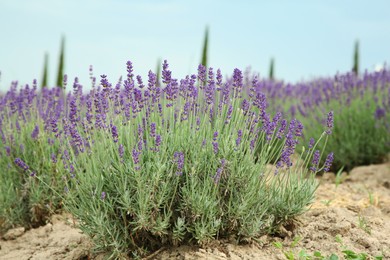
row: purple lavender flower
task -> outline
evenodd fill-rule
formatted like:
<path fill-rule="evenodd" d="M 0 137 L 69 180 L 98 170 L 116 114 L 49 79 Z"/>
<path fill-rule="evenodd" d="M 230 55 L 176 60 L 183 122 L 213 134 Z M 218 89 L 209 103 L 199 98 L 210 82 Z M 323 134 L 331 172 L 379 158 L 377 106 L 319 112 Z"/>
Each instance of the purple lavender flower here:
<path fill-rule="evenodd" d="M 11 152 L 11 148 L 9 146 L 5 146 L 6 154 L 8 157 L 10 156 Z"/>
<path fill-rule="evenodd" d="M 156 135 L 156 123 L 152 122 L 154 123 L 151 123 L 150 128 L 150 135 L 151 137 L 155 137 Z"/>
<path fill-rule="evenodd" d="M 138 86 L 141 90 L 144 86 L 142 79 L 143 78 L 139 75 L 136 76 L 136 77 L 138 85 Z"/>
<path fill-rule="evenodd" d="M 218 142 L 212 142 L 214 154 L 217 154 L 219 150 L 219 147 Z"/>
<path fill-rule="evenodd" d="M 65 89 L 67 85 L 68 75 L 66 74 L 64 74 L 63 79 L 63 86 L 61 86 Z"/>
<path fill-rule="evenodd" d="M 14 162 L 17 166 L 21 168 L 25 171 L 26 171 L 30 168 L 29 167 L 24 161 L 19 158 L 16 158 L 14 161 Z"/>
<path fill-rule="evenodd" d="M 222 174 L 223 168 L 221 167 L 219 167 L 216 172 L 215 176 L 214 177 L 214 183 L 217 184 L 218 184 Z"/>
<path fill-rule="evenodd" d="M 198 69 L 198 77 L 197 75 L 199 82 L 201 82 L 202 83 L 206 81 L 206 67 L 201 64 L 199 64 Z"/>
<path fill-rule="evenodd" d="M 327 130 L 326 132 L 329 136 L 332 132 L 334 122 L 334 118 L 333 111 L 332 111 L 328 113 L 326 124 L 328 129 Z"/>
<path fill-rule="evenodd" d="M 213 107 L 210 107 L 209 112 L 209 120 L 211 124 L 213 121 L 214 115 L 214 111 Z"/>
<path fill-rule="evenodd" d="M 104 89 L 105 88 L 110 88 L 112 85 L 108 82 L 107 77 L 106 75 L 101 75 L 101 80 L 100 82 Z"/>
<path fill-rule="evenodd" d="M 118 142 L 118 134 L 117 127 L 115 125 L 111 124 L 111 130 L 112 136 L 114 140 L 115 143 Z"/>
<path fill-rule="evenodd" d="M 121 144 L 120 143 L 118 150 L 120 158 L 123 159 L 124 153 L 124 146 Z"/>
<path fill-rule="evenodd" d="M 49 138 L 48 137 L 48 141 L 47 139 L 49 145 L 51 146 L 54 145 L 55 141 L 53 139 Z"/>
<path fill-rule="evenodd" d="M 220 91 L 222 86 L 222 74 L 220 69 L 217 70 L 216 78 L 217 82 L 216 83 L 218 87 L 217 86 L 217 91 Z"/>
<path fill-rule="evenodd" d="M 283 136 L 287 126 L 287 120 L 285 119 L 283 119 L 280 124 L 280 127 L 277 133 L 277 137 L 278 139 L 282 139 Z"/>
<path fill-rule="evenodd" d="M 378 107 L 376 110 L 374 115 L 376 120 L 380 120 L 381 118 L 385 117 L 386 112 L 387 111 L 383 108 Z"/>
<path fill-rule="evenodd" d="M 319 164 L 320 155 L 320 151 L 318 150 L 317 149 L 314 153 L 312 161 L 312 166 L 310 168 L 311 171 L 314 172 L 317 170 L 318 162 Z"/>
<path fill-rule="evenodd" d="M 68 150 L 64 150 L 62 158 L 64 161 L 64 163 L 67 163 L 65 161 L 69 161 L 70 160 L 70 156 Z"/>
<path fill-rule="evenodd" d="M 32 139 L 36 139 L 38 137 L 39 133 L 39 129 L 38 125 L 36 125 L 32 133 L 31 132 L 31 137 Z"/>
<path fill-rule="evenodd" d="M 241 70 L 235 68 L 233 74 L 233 81 L 234 97 L 237 98 L 237 97 L 239 98 L 241 97 L 241 93 L 243 85 L 243 76 Z"/>
<path fill-rule="evenodd" d="M 225 124 L 228 124 L 230 121 L 232 115 L 233 109 L 233 107 L 230 103 L 227 113 L 227 118 L 225 122 Z"/>
<path fill-rule="evenodd" d="M 154 93 L 155 87 L 156 87 L 157 77 L 155 73 L 154 73 L 150 70 L 148 74 L 148 90 L 153 93 Z"/>
<path fill-rule="evenodd" d="M 176 174 L 180 176 L 184 173 L 182 172 L 184 167 L 184 156 L 183 152 L 176 152 L 175 151 L 174 156 L 177 166 L 177 170 Z"/>
<path fill-rule="evenodd" d="M 51 155 L 51 159 L 54 164 L 57 163 L 57 157 L 55 153 L 52 153 Z"/>
<path fill-rule="evenodd" d="M 282 113 L 281 112 L 277 112 L 275 116 L 273 117 L 272 122 L 276 123 L 275 124 L 279 123 L 279 122 L 282 118 Z"/>
<path fill-rule="evenodd" d="M 101 194 L 101 200 L 104 200 L 106 197 L 106 192 L 103 191 Z"/>
<path fill-rule="evenodd" d="M 133 76 L 132 71 L 133 73 L 133 66 L 131 61 L 127 61 L 126 66 L 127 64 L 127 81 L 130 83 L 132 80 Z"/>
<path fill-rule="evenodd" d="M 218 136 L 218 132 L 216 130 L 213 135 L 213 140 L 216 141 Z"/>
<path fill-rule="evenodd" d="M 253 151 L 255 147 L 256 141 L 255 137 L 254 140 L 253 138 L 250 142 L 250 150 Z"/>
<path fill-rule="evenodd" d="M 142 151 L 143 147 L 143 138 L 142 138 L 138 141 L 137 146 L 138 150 L 141 151 Z"/>
<path fill-rule="evenodd" d="M 161 144 L 161 136 L 159 135 L 157 135 L 155 141 L 156 148 L 157 146 L 158 148 Z"/>
<path fill-rule="evenodd" d="M 296 137 L 300 137 L 302 136 L 303 128 L 304 128 L 303 124 L 299 121 L 297 119 L 296 123 L 295 134 Z"/>
<path fill-rule="evenodd" d="M 265 111 L 266 107 L 267 107 L 266 98 L 265 94 L 260 92 L 261 93 L 257 93 L 256 96 L 255 100 L 253 101 L 253 105 L 258 108 L 261 112 Z"/>
<path fill-rule="evenodd" d="M 23 153 L 25 149 L 24 145 L 22 144 L 20 144 L 20 151 Z"/>
<path fill-rule="evenodd" d="M 324 166 L 324 171 L 327 172 L 329 171 L 334 159 L 334 155 L 332 151 L 331 153 L 329 153 L 327 157 L 324 165 L 325 167 Z"/>
<path fill-rule="evenodd" d="M 75 123 L 79 120 L 77 116 L 77 107 L 76 100 L 72 99 L 69 105 L 70 107 L 69 118 L 70 122 Z"/>
<path fill-rule="evenodd" d="M 143 136 L 144 131 L 141 125 L 139 123 L 138 126 L 138 131 L 137 129 L 138 133 L 138 137 L 140 138 L 144 137 Z"/>
<path fill-rule="evenodd" d="M 236 146 L 239 146 L 241 142 L 242 134 L 242 130 L 240 130 L 242 129 L 238 130 L 238 136 L 236 140 Z"/>
<path fill-rule="evenodd" d="M 196 120 L 196 130 L 197 132 L 200 128 L 200 124 L 201 122 L 199 117 L 197 117 Z"/>
<path fill-rule="evenodd" d="M 313 148 L 315 144 L 315 139 L 314 138 L 310 138 L 309 143 L 309 149 Z"/>
<path fill-rule="evenodd" d="M 169 66 L 167 60 L 164 60 L 162 68 L 163 68 L 162 73 L 162 75 L 163 83 L 168 84 L 171 82 L 171 71 L 169 70 L 168 69 Z"/>
<path fill-rule="evenodd" d="M 16 120 L 15 125 L 16 128 L 19 133 L 21 129 L 21 128 L 18 120 Z"/>
<path fill-rule="evenodd" d="M 221 159 L 221 167 L 218 168 L 214 177 L 213 176 L 214 180 L 214 183 L 217 184 L 219 183 L 222 173 L 226 163 L 226 160 L 225 159 Z"/>
<path fill-rule="evenodd" d="M 140 152 L 139 152 L 134 148 L 132 151 L 132 157 L 134 164 L 138 164 L 139 162 L 139 158 Z"/>
<path fill-rule="evenodd" d="M 241 107 L 244 112 L 244 114 L 245 116 L 248 112 L 250 105 L 250 104 L 247 99 L 244 99 L 242 103 Z"/>

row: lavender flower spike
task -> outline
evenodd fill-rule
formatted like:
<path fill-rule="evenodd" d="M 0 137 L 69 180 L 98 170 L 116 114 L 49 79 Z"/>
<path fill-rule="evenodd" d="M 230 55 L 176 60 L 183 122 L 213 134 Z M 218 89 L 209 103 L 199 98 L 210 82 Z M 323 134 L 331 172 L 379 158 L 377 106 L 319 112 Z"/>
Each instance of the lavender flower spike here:
<path fill-rule="evenodd" d="M 24 161 L 19 158 L 16 158 L 14 161 L 15 164 L 19 167 L 26 171 L 30 168 L 29 167 Z"/>
<path fill-rule="evenodd" d="M 315 144 L 315 139 L 314 138 L 310 138 L 309 145 L 309 149 L 313 148 Z"/>
<path fill-rule="evenodd" d="M 124 154 L 124 146 L 121 144 L 120 143 L 118 150 L 120 158 L 123 158 Z"/>
<path fill-rule="evenodd" d="M 111 125 L 111 130 L 112 136 L 114 140 L 115 143 L 118 142 L 118 134 L 117 127 L 115 125 Z"/>
<path fill-rule="evenodd" d="M 212 142 L 213 148 L 214 153 L 217 154 L 219 150 L 219 147 L 218 142 Z"/>
<path fill-rule="evenodd" d="M 135 149 L 133 149 L 132 154 L 132 156 L 134 164 L 138 164 L 139 162 L 139 157 L 140 153 Z"/>
<path fill-rule="evenodd" d="M 156 147 L 159 147 L 161 144 L 161 135 L 157 135 L 155 139 L 155 143 Z"/>
<path fill-rule="evenodd" d="M 39 129 L 38 125 L 36 125 L 32 133 L 31 132 L 31 137 L 32 139 L 36 139 L 38 137 L 39 133 Z"/>
<path fill-rule="evenodd" d="M 314 172 L 317 170 L 317 166 L 319 162 L 320 156 L 320 151 L 318 150 L 317 149 L 314 153 L 312 161 L 312 167 L 310 167 L 310 169 L 313 173 Z"/>
<path fill-rule="evenodd" d="M 324 166 L 324 171 L 327 172 L 329 171 L 334 159 L 334 155 L 332 151 L 331 153 L 329 153 L 327 157 L 324 165 L 325 167 Z"/>
<path fill-rule="evenodd" d="M 327 122 L 326 122 L 328 130 L 326 132 L 328 135 L 332 133 L 332 131 L 334 124 L 334 115 L 332 110 L 330 113 L 329 111 L 327 118 Z"/>
<path fill-rule="evenodd" d="M 180 176 L 184 173 L 182 172 L 184 167 L 184 156 L 183 152 L 175 152 L 174 155 L 175 161 L 176 159 L 177 166 L 177 170 L 179 170 L 175 173 Z"/>

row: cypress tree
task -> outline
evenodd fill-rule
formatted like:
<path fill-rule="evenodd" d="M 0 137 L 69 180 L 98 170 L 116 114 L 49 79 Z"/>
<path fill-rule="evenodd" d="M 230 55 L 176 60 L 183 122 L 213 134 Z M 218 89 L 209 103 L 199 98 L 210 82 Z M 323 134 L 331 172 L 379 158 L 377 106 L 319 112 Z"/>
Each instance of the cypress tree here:
<path fill-rule="evenodd" d="M 271 58 L 270 64 L 269 75 L 269 79 L 272 80 L 274 79 L 274 58 Z"/>
<path fill-rule="evenodd" d="M 156 75 L 156 85 L 159 86 L 160 86 L 161 69 L 161 58 L 159 58 L 157 62 Z"/>
<path fill-rule="evenodd" d="M 353 66 L 352 71 L 357 75 L 359 72 L 359 42 L 360 41 L 356 40 L 354 50 L 353 62 Z"/>
<path fill-rule="evenodd" d="M 66 37 L 62 36 L 60 49 L 59 64 L 58 68 L 57 81 L 56 86 L 63 87 L 64 67 L 64 55 L 65 49 L 64 51 L 65 45 L 65 38 Z"/>
<path fill-rule="evenodd" d="M 41 87 L 43 88 L 48 86 L 48 60 L 49 56 L 47 52 L 46 52 L 44 56 L 44 68 L 43 72 L 42 83 Z"/>
<path fill-rule="evenodd" d="M 201 64 L 207 68 L 207 59 L 208 43 L 208 38 L 209 30 L 208 26 L 206 26 L 204 42 L 202 56 Z"/>

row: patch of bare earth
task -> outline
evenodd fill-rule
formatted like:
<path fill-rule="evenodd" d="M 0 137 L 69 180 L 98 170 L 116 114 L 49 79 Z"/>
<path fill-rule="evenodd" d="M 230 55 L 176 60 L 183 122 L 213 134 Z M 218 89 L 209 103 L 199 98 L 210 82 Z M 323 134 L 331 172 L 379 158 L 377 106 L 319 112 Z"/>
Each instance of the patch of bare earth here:
<path fill-rule="evenodd" d="M 2 238 L 0 242 L 0 259 L 8 260 L 17 259 L 15 260 L 65 259 L 69 260 L 74 259 L 87 259 L 91 247 L 88 238 L 82 234 L 80 230 L 74 227 L 72 218 L 68 215 L 54 215 L 49 223 L 44 226 L 24 232 L 24 228 L 18 228 L 9 230 Z"/>
<path fill-rule="evenodd" d="M 324 256 L 334 253 L 343 259 L 341 251 L 347 249 L 359 253 L 365 253 L 371 256 L 383 255 L 383 259 L 390 259 L 390 163 L 385 164 L 357 167 L 336 187 L 334 174 L 327 174 L 319 179 L 321 183 L 316 194 L 316 200 L 309 211 L 298 218 L 294 227 L 284 227 L 279 237 L 263 236 L 256 242 L 245 245 L 238 245 L 231 241 L 216 241 L 208 247 L 201 248 L 190 246 L 163 248 L 147 258 L 149 259 L 287 259 L 282 252 L 291 250 L 297 255 L 300 250 L 304 250 L 311 255 L 316 251 L 320 251 Z M 62 216 L 54 216 L 49 224 L 43 227 L 25 232 L 21 229 L 13 229 L 0 240 L 0 259 L 84 259 L 93 258 L 89 252 L 91 246 L 88 240 L 78 229 L 74 228 L 70 218 Z M 283 250 L 274 247 L 273 242 L 281 242 L 284 246 Z M 300 238 L 297 245 L 291 249 L 291 245 L 296 237 Z"/>

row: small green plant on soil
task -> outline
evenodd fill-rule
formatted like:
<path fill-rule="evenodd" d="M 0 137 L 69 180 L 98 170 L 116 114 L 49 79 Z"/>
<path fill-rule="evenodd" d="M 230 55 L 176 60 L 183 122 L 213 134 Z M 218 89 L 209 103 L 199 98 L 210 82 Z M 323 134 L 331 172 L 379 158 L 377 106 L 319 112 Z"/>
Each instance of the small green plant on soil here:
<path fill-rule="evenodd" d="M 333 200 L 325 200 L 321 201 L 325 206 L 330 206 L 330 205 Z"/>
<path fill-rule="evenodd" d="M 273 245 L 277 248 L 281 250 L 286 258 L 286 259 L 291 260 L 338 260 L 339 258 L 336 254 L 332 254 L 328 256 L 323 256 L 321 252 L 317 251 L 316 251 L 312 254 L 307 253 L 306 250 L 302 249 L 300 251 L 296 252 L 298 250 L 293 250 L 298 244 L 301 239 L 300 237 L 295 237 L 292 243 L 288 246 L 289 248 L 288 250 L 284 248 L 283 244 L 280 242 L 274 242 Z"/>
<path fill-rule="evenodd" d="M 371 235 L 371 228 L 365 217 L 361 215 L 359 215 L 358 218 L 358 226 L 368 234 Z"/>
<path fill-rule="evenodd" d="M 346 175 L 343 175 L 343 172 L 344 166 L 340 168 L 337 172 L 335 178 L 335 182 L 336 188 L 342 183 L 344 182 L 347 177 Z"/>
<path fill-rule="evenodd" d="M 369 256 L 368 254 L 364 253 L 357 253 L 351 250 L 347 249 L 347 248 L 344 244 L 344 243 L 340 234 L 339 234 L 335 236 L 335 241 L 339 243 L 341 247 L 342 251 L 341 251 L 344 255 L 344 259 L 350 259 L 367 260 L 371 259 L 378 260 L 382 260 L 383 258 L 383 256 Z"/>
<path fill-rule="evenodd" d="M 307 253 L 306 250 L 302 249 L 298 251 L 293 249 L 297 247 L 298 244 L 301 239 L 300 237 L 296 237 L 293 241 L 288 247 L 288 249 L 284 247 L 281 242 L 274 242 L 273 245 L 282 251 L 287 260 L 338 260 L 340 259 L 337 254 L 333 253 L 327 256 L 322 254 L 320 251 L 316 251 L 312 254 Z M 381 256 L 370 256 L 365 253 L 357 253 L 351 250 L 346 249 L 343 243 L 342 239 L 340 235 L 336 235 L 335 240 L 343 247 L 341 252 L 343 257 L 342 259 L 351 260 L 367 260 L 372 259 L 377 260 L 381 260 L 384 258 Z"/>

